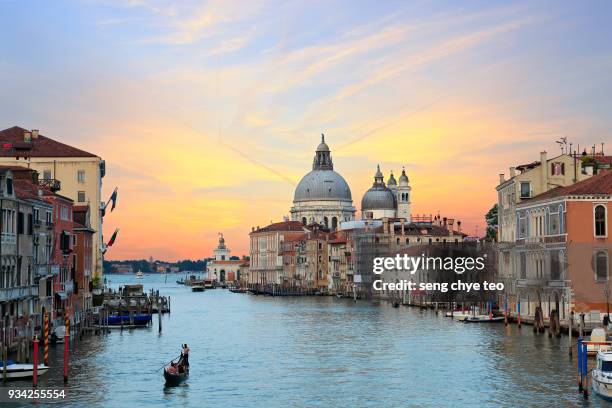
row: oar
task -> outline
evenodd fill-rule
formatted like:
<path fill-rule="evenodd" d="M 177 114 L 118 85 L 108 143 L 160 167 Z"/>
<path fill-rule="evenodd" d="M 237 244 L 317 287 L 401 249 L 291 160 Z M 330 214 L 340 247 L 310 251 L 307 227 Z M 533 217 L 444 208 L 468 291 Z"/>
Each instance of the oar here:
<path fill-rule="evenodd" d="M 168 362 L 166 363 L 156 370 L 157 371 L 158 371 L 166 366 L 172 362 L 176 359 L 181 357 L 181 355 L 180 355 L 175 358 L 174 358 Z"/>

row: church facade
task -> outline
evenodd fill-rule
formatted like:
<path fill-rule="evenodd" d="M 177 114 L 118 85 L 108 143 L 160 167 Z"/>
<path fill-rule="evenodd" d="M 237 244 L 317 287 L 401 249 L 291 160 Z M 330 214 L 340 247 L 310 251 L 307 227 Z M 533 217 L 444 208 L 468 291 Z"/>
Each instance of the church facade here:
<path fill-rule="evenodd" d="M 206 266 L 206 279 L 211 281 L 220 283 L 236 281 L 240 279 L 241 268 L 243 267 L 244 261 L 242 260 L 230 259 L 230 249 L 226 246 L 223 234 L 219 233 L 219 242 L 217 248 L 213 251 L 214 255 L 214 259 L 209 261 Z"/>

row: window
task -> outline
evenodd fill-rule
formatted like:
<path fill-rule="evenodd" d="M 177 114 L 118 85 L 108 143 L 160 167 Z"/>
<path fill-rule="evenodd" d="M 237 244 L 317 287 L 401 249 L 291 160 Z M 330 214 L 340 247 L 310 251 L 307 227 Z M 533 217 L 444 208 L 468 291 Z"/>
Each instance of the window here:
<path fill-rule="evenodd" d="M 46 180 L 51 180 L 51 170 L 44 170 L 43 173 L 43 179 Z"/>
<path fill-rule="evenodd" d="M 551 270 L 551 280 L 559 280 L 561 275 L 560 272 L 561 271 L 560 264 L 560 254 L 559 256 L 560 251 L 556 250 L 552 250 L 550 254 L 550 258 L 551 264 L 550 262 Z"/>
<path fill-rule="evenodd" d="M 30 213 L 27 218 L 28 222 L 27 229 L 27 234 L 29 235 L 33 235 L 33 215 Z"/>
<path fill-rule="evenodd" d="M 72 244 L 73 248 L 77 246 L 77 235 L 72 235 Z"/>
<path fill-rule="evenodd" d="M 7 191 L 7 195 L 12 195 L 13 193 L 13 181 L 11 178 L 7 178 L 6 181 Z"/>
<path fill-rule="evenodd" d="M 554 162 L 556 163 L 551 163 L 551 175 L 554 176 L 561 176 L 565 174 L 565 168 L 564 163 L 560 162 Z"/>
<path fill-rule="evenodd" d="M 520 255 L 520 275 L 521 279 L 525 279 L 526 277 L 527 264 L 527 260 L 525 252 L 521 252 Z"/>
<path fill-rule="evenodd" d="M 85 191 L 78 191 L 78 199 L 77 197 L 78 202 L 85 202 Z"/>
<path fill-rule="evenodd" d="M 606 207 L 603 205 L 596 205 L 594 211 L 594 231 L 596 237 L 607 237 L 606 224 Z"/>
<path fill-rule="evenodd" d="M 594 261 L 595 265 L 595 275 L 596 281 L 608 281 L 608 256 L 607 252 L 603 250 L 600 250 L 596 252 Z"/>
<path fill-rule="evenodd" d="M 531 195 L 531 189 L 530 182 L 521 182 L 520 185 L 520 194 L 521 198 L 529 198 Z"/>
<path fill-rule="evenodd" d="M 17 221 L 17 233 L 20 234 L 24 234 L 25 232 L 25 215 L 23 212 L 19 212 L 18 214 Z"/>
<path fill-rule="evenodd" d="M 80 183 L 84 183 L 85 181 L 85 170 L 78 170 L 77 175 L 77 181 Z"/>

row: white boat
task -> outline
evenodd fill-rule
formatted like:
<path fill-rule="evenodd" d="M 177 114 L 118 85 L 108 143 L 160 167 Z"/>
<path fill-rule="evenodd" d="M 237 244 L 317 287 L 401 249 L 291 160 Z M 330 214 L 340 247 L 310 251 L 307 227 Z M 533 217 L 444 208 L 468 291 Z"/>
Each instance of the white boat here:
<path fill-rule="evenodd" d="M 138 279 L 142 279 L 144 275 L 143 272 L 139 271 L 136 274 L 136 278 Z"/>
<path fill-rule="evenodd" d="M 9 361 L 6 368 L 7 372 L 7 379 L 14 379 L 29 378 L 33 377 L 34 364 L 16 364 Z M 43 364 L 39 364 L 37 370 L 38 375 L 44 374 L 48 371 L 49 367 Z M 3 372 L 4 368 L 0 362 L 0 374 Z"/>
<path fill-rule="evenodd" d="M 472 316 L 476 316 L 480 315 L 480 308 L 476 307 L 473 307 L 468 310 L 469 309 L 458 310 L 454 310 L 452 313 L 452 318 L 455 320 L 462 321 Z M 451 312 L 446 312 L 445 316 L 447 317 L 451 317 Z"/>
<path fill-rule="evenodd" d="M 490 323 L 503 322 L 505 318 L 503 317 L 494 317 L 491 315 L 477 315 L 475 316 L 471 316 L 464 318 L 466 319 L 461 320 L 466 323 Z"/>
<path fill-rule="evenodd" d="M 596 366 L 592 371 L 592 388 L 595 393 L 602 398 L 607 400 L 612 401 L 612 349 L 605 350 L 601 349 L 597 353 L 597 362 Z"/>

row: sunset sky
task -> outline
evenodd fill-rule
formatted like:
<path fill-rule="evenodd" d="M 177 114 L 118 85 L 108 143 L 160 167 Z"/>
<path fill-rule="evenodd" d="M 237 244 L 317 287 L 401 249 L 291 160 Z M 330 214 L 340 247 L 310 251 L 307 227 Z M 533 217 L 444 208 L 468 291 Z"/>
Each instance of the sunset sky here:
<path fill-rule="evenodd" d="M 103 189 L 106 198 L 117 185 L 119 192 L 118 208 L 104 219 L 106 238 L 117 226 L 121 229 L 117 241 L 107 254 L 106 259 L 149 258 L 172 260 L 209 257 L 221 231 L 234 255 L 246 254 L 251 226 L 263 226 L 288 214 L 297 182 L 309 170 L 322 131 L 331 149 L 335 168 L 349 182 L 357 209 L 379 162 L 387 180 L 390 169 L 397 175 L 405 165 L 413 188 L 413 214 L 436 213 L 462 220 L 467 232 L 483 231 L 485 213 L 496 200 L 497 175 L 512 165 L 537 160 L 541 150 L 559 154 L 555 141 L 563 135 L 576 145 L 612 143 L 612 2 L 372 1 L 207 1 L 0 1 L 0 107 L 0 127 L 37 128 L 47 136 L 100 155 L 108 163 Z"/>

